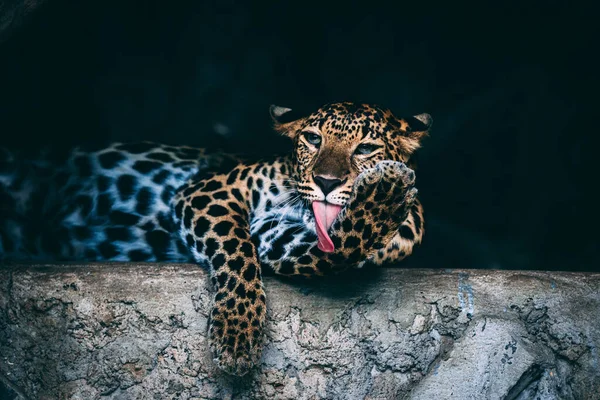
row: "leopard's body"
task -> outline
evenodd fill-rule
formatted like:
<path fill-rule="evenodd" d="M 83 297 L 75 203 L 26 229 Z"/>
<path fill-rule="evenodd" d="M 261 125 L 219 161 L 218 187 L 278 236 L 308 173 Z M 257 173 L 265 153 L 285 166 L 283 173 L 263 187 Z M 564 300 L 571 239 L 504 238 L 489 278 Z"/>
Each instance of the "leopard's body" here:
<path fill-rule="evenodd" d="M 414 188 L 415 173 L 405 165 L 432 123 L 427 114 L 405 119 L 396 118 L 389 111 L 375 106 L 339 103 L 325 106 L 309 116 L 285 123 L 277 122 L 290 110 L 278 107 L 272 107 L 276 130 L 295 141 L 292 155 L 254 163 L 240 162 L 229 156 L 188 147 L 164 146 L 150 143 L 118 144 L 96 152 L 72 151 L 61 164 L 44 157 L 25 162 L 5 150 L 0 157 L 0 259 L 26 259 L 196 262 L 208 268 L 216 291 L 210 326 L 211 346 L 221 367 L 234 374 L 243 375 L 258 359 L 266 308 L 261 272 L 266 268 L 283 275 L 321 275 L 370 262 L 378 264 L 398 261 L 410 254 L 423 235 L 423 212 Z M 334 219 L 325 225 L 317 216 L 320 209 L 337 210 Z"/>

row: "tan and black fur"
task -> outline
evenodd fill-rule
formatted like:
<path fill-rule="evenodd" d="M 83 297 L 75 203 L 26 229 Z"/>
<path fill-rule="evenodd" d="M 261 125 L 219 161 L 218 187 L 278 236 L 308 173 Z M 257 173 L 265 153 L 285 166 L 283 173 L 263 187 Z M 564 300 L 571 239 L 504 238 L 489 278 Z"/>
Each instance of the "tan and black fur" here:
<path fill-rule="evenodd" d="M 416 196 L 414 171 L 409 168 L 410 158 L 432 125 L 428 114 L 398 119 L 388 110 L 370 104 L 338 103 L 325 106 L 308 116 L 284 123 L 278 122 L 291 110 L 280 107 L 271 107 L 275 130 L 293 141 L 294 150 L 290 155 L 256 163 L 244 163 L 225 155 L 187 147 L 154 145 L 150 143 L 114 145 L 96 152 L 73 151 L 58 168 L 55 161 L 42 157 L 34 162 L 19 162 L 14 153 L 0 152 L 0 198 L 3 202 L 0 227 L 0 259 L 32 259 L 143 261 L 193 261 L 209 268 L 215 289 L 214 307 L 211 314 L 210 343 L 219 366 L 232 374 L 243 375 L 256 363 L 260 354 L 267 305 L 261 276 L 265 269 L 287 276 L 316 276 L 361 266 L 369 262 L 377 264 L 399 261 L 410 254 L 423 237 L 423 209 Z M 336 251 L 326 254 L 318 248 L 314 216 L 309 205 L 316 199 L 344 207 L 328 231 Z"/>

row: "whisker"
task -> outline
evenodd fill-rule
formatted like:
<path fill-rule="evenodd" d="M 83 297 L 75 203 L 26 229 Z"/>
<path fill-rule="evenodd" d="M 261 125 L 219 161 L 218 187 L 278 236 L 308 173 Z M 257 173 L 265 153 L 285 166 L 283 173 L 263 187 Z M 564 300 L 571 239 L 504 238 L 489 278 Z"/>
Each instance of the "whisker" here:
<path fill-rule="evenodd" d="M 290 215 L 290 213 L 294 212 L 297 210 L 297 206 L 302 200 L 301 196 L 297 195 L 293 197 L 293 198 L 286 206 L 285 208 L 281 209 L 281 213 L 279 219 L 277 220 L 277 224 L 280 224 L 284 219 Z M 271 226 L 272 227 L 275 221 L 272 221 Z"/>
<path fill-rule="evenodd" d="M 298 196 L 294 198 L 292 202 L 288 203 L 288 204 L 282 213 L 278 221 L 278 225 L 282 220 L 294 209 L 294 205 L 297 203 L 300 198 L 299 196 Z"/>

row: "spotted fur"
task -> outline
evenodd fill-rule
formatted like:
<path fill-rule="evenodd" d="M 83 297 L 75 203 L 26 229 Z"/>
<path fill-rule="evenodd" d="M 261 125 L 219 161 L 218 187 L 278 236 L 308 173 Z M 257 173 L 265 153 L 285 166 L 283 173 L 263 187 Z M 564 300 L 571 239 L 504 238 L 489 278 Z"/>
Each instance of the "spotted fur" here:
<path fill-rule="evenodd" d="M 209 329 L 211 347 L 218 365 L 231 374 L 243 375 L 256 363 L 260 355 L 262 333 L 266 311 L 266 300 L 261 277 L 265 269 L 287 276 L 307 276 L 322 275 L 371 262 L 377 264 L 399 261 L 410 254 L 423 237 L 423 210 L 416 196 L 415 173 L 406 165 L 431 125 L 431 119 L 427 114 L 401 119 L 381 107 L 349 103 L 326 105 L 309 116 L 284 122 L 291 110 L 279 107 L 271 108 L 276 131 L 293 139 L 294 149 L 291 155 L 254 163 L 246 163 L 226 155 L 183 146 L 166 146 L 149 143 L 119 144 L 94 152 L 75 150 L 63 158 L 49 155 L 33 158 L 20 157 L 7 151 L 0 152 L 0 259 L 27 259 L 196 262 L 208 268 L 216 291 Z M 327 254 L 318 248 L 314 214 L 309 205 L 314 201 L 324 201 L 344 207 L 328 231 L 336 250 Z"/>

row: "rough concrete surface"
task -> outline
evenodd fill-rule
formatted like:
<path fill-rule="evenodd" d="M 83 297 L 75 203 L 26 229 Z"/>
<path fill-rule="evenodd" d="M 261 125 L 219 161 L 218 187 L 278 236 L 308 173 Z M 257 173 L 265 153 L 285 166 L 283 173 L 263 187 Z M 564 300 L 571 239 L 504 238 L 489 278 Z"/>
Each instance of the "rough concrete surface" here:
<path fill-rule="evenodd" d="M 599 347 L 600 343 L 600 274 L 488 271 L 375 269 L 307 283 L 266 278 L 269 314 L 262 363 L 255 371 L 242 378 L 227 376 L 214 366 L 207 348 L 206 325 L 211 296 L 205 272 L 192 265 L 125 264 L 66 265 L 6 266 L 0 268 L 0 382 L 22 398 L 43 399 L 362 399 L 600 399 Z"/>

